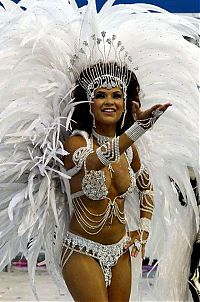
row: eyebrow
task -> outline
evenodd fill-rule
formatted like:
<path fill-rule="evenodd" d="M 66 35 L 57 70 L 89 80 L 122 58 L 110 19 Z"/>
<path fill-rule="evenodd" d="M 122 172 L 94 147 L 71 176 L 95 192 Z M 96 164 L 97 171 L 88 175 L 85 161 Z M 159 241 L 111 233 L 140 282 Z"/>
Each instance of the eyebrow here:
<path fill-rule="evenodd" d="M 116 93 L 122 94 L 122 92 L 120 91 L 114 91 L 113 94 Z"/>
<path fill-rule="evenodd" d="M 96 92 L 94 93 L 96 94 L 101 93 L 105 94 L 106 92 L 100 90 Z"/>
<path fill-rule="evenodd" d="M 108 92 L 100 90 L 96 92 L 95 95 L 99 93 L 106 94 Z M 122 94 L 123 93 L 119 90 L 117 90 L 112 93 L 115 94 L 113 93 L 118 93 Z"/>

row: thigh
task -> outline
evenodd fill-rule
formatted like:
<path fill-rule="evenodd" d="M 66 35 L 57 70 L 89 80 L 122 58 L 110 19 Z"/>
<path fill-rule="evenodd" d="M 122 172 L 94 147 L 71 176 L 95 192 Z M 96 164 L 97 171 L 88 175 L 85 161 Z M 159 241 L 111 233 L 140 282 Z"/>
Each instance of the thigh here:
<path fill-rule="evenodd" d="M 63 276 L 66 284 L 73 298 L 77 302 L 108 302 L 107 290 L 105 285 L 104 276 L 101 268 L 99 264 L 95 259 L 90 256 L 84 255 L 74 251 L 66 263 L 63 269 Z"/>
<path fill-rule="evenodd" d="M 130 298 L 131 284 L 131 263 L 130 254 L 128 250 L 127 252 L 120 257 L 117 263 L 112 269 L 112 280 L 111 284 L 108 288 L 108 292 L 109 302 L 128 302 Z"/>

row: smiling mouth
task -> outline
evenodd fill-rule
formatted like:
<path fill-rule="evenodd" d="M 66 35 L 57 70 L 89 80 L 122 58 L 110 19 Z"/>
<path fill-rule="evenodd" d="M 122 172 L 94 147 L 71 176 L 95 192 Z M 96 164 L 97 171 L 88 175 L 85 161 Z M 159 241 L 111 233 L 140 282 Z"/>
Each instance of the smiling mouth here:
<path fill-rule="evenodd" d="M 101 112 L 111 113 L 116 112 L 116 109 L 112 108 L 106 108 L 100 111 L 103 111 Z"/>

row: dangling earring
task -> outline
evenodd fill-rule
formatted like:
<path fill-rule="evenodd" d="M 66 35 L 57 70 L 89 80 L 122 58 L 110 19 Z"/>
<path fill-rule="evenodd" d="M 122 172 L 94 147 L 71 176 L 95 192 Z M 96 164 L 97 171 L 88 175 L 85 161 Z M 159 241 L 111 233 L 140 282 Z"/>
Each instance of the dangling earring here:
<path fill-rule="evenodd" d="M 121 125 L 121 129 L 124 127 L 125 119 L 127 111 L 126 106 L 126 98 L 125 96 L 124 103 L 124 111 Z"/>
<path fill-rule="evenodd" d="M 93 128 L 96 128 L 95 119 L 93 114 Z"/>
<path fill-rule="evenodd" d="M 95 118 L 91 108 L 91 103 L 90 101 L 89 106 L 90 107 L 89 111 L 92 116 L 93 120 L 93 128 L 96 128 L 95 122 Z"/>

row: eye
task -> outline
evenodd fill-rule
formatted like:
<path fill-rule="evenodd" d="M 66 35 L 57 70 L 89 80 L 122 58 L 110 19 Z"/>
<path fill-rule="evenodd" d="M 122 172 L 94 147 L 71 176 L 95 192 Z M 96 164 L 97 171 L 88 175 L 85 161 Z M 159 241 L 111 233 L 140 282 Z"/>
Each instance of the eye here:
<path fill-rule="evenodd" d="M 95 96 L 96 100 L 97 99 L 105 98 L 105 94 L 102 92 L 97 92 Z"/>
<path fill-rule="evenodd" d="M 122 98 L 122 94 L 120 92 L 117 92 L 113 93 L 113 98 L 117 99 L 121 99 Z"/>

